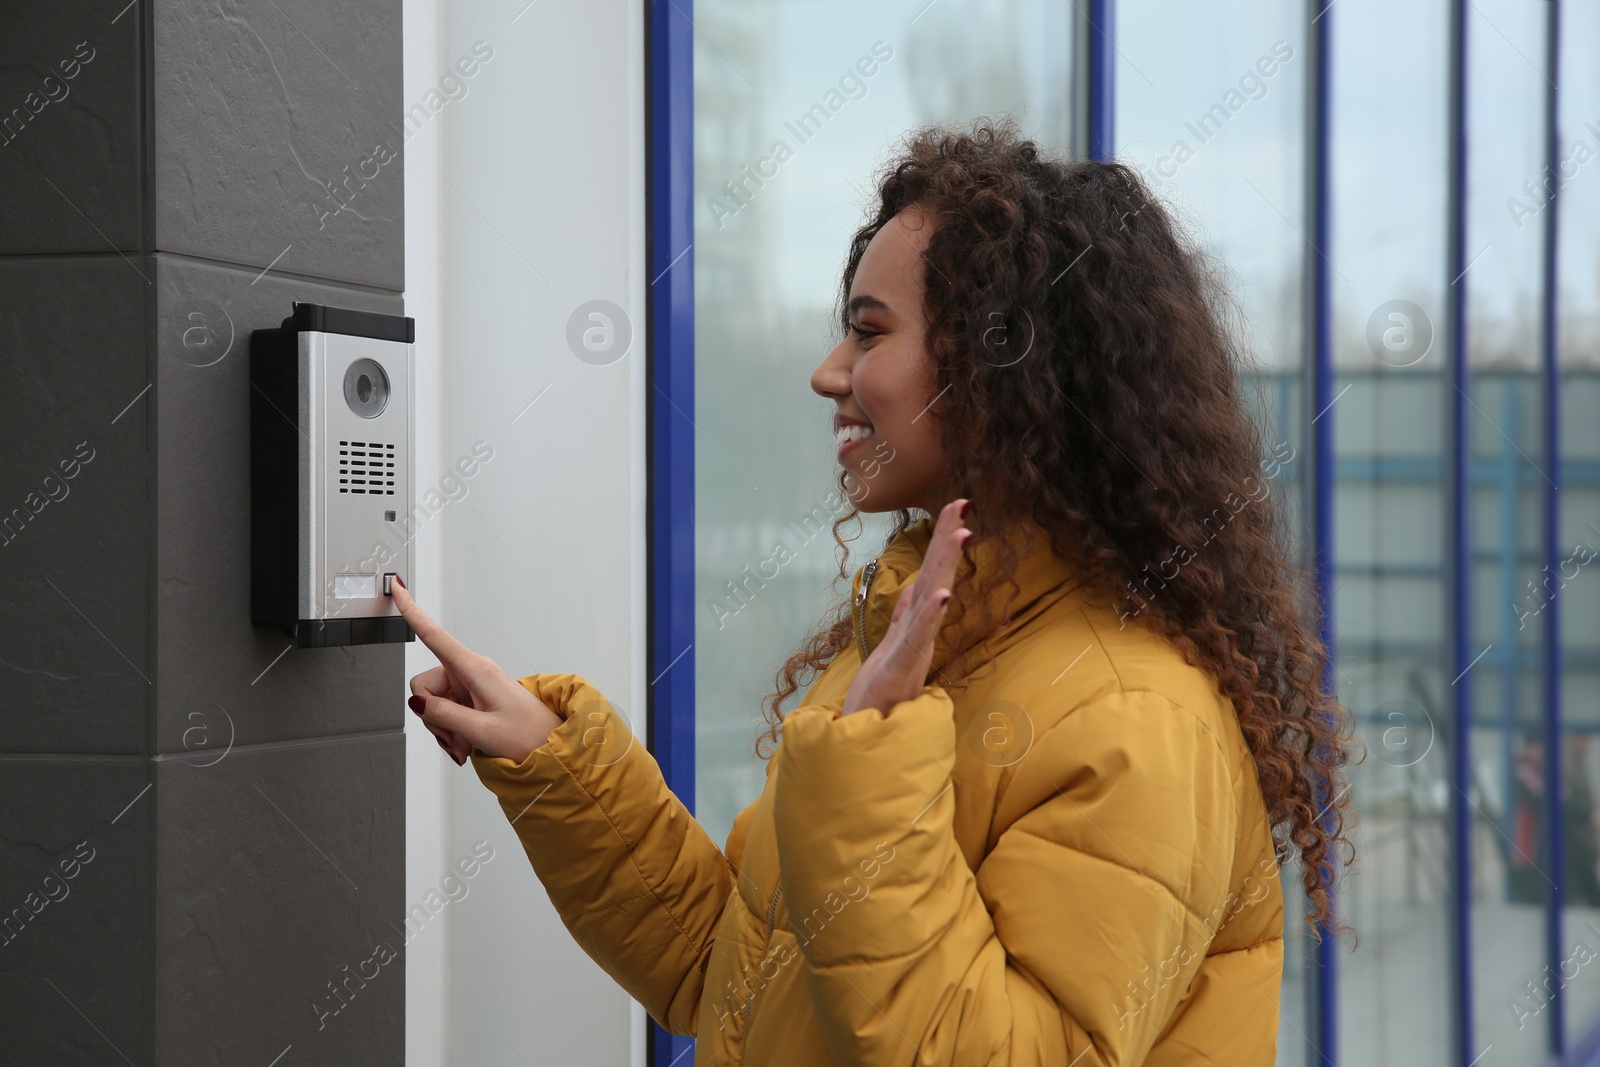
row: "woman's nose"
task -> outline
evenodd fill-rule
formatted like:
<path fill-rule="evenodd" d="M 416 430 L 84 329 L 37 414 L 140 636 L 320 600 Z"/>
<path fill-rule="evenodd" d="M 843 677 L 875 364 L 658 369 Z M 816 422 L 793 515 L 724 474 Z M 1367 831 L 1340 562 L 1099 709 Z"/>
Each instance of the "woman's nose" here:
<path fill-rule="evenodd" d="M 817 394 L 826 398 L 834 399 L 850 394 L 850 367 L 845 344 L 840 344 L 828 354 L 814 371 L 810 380 L 811 387 Z"/>

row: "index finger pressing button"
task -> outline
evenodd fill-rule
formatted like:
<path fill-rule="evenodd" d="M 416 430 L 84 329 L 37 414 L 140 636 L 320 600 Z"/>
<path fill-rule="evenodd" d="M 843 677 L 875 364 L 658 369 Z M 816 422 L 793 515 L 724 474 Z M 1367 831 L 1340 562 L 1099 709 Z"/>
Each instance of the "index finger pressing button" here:
<path fill-rule="evenodd" d="M 431 618 L 412 598 L 402 582 L 391 582 L 392 596 L 402 616 L 422 643 L 427 647 L 446 665 L 459 669 L 464 667 L 472 655 L 471 651 Z"/>

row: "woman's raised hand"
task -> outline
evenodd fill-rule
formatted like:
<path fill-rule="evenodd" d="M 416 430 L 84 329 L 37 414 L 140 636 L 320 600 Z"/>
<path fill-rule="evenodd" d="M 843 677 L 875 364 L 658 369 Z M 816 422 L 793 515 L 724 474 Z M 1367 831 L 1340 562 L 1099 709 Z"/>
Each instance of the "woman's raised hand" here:
<path fill-rule="evenodd" d="M 943 619 L 961 549 L 972 533 L 963 523 L 968 501 L 960 498 L 946 505 L 941 511 L 917 576 L 898 598 L 885 639 L 873 650 L 858 672 L 844 699 L 842 715 L 874 707 L 887 714 L 894 704 L 916 697 L 924 686 L 932 660 L 935 636 Z"/>
<path fill-rule="evenodd" d="M 399 610 L 420 641 L 440 660 L 440 666 L 416 675 L 409 681 L 413 695 L 408 703 L 458 764 L 463 764 L 474 747 L 487 756 L 509 758 L 520 763 L 564 720 L 487 657 L 468 649 L 419 608 L 398 577 L 392 582 L 392 595 Z"/>

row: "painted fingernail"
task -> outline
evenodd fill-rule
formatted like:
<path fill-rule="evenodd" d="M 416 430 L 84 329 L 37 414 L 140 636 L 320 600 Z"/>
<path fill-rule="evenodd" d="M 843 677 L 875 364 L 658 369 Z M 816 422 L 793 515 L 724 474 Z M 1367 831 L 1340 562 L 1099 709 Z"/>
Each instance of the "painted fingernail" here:
<path fill-rule="evenodd" d="M 400 575 L 396 574 L 393 580 L 403 588 L 406 588 L 404 581 Z"/>
<path fill-rule="evenodd" d="M 441 749 L 445 749 L 448 753 L 448 747 L 444 740 L 436 735 L 435 736 L 435 740 Z"/>
<path fill-rule="evenodd" d="M 957 516 L 963 519 L 967 516 L 970 509 L 971 504 L 970 500 L 967 500 L 962 503 Z"/>
<path fill-rule="evenodd" d="M 420 715 L 423 713 L 426 703 L 425 698 L 417 695 L 413 695 L 408 700 L 408 705 L 412 711 Z"/>

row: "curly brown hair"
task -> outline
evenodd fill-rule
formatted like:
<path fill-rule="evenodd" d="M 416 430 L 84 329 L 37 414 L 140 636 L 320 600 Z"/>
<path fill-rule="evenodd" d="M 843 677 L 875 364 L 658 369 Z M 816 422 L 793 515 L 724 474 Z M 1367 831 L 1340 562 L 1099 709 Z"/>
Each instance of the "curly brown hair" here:
<path fill-rule="evenodd" d="M 915 204 L 937 221 L 925 253 L 927 345 L 939 392 L 951 396 L 939 416 L 940 440 L 951 467 L 951 493 L 972 499 L 969 541 L 947 624 L 960 626 L 965 602 L 984 604 L 1011 579 L 1020 553 L 1009 541 L 1019 519 L 1030 517 L 1051 535 L 1051 548 L 1128 615 L 1140 616 L 1215 679 L 1234 707 L 1254 759 L 1281 860 L 1299 855 L 1309 925 L 1316 931 L 1344 929 L 1327 892 L 1338 865 L 1355 860 L 1346 825 L 1353 819 L 1343 767 L 1350 761 L 1350 719 L 1327 683 L 1328 653 L 1312 624 L 1319 609 L 1315 586 L 1294 560 L 1294 540 L 1281 507 L 1270 498 L 1231 508 L 1264 468 L 1264 443 L 1240 379 L 1246 355 L 1228 331 L 1230 296 L 1134 170 L 1117 162 L 1050 159 L 1009 120 L 979 120 L 968 131 L 939 125 L 912 131 L 878 177 L 876 211 L 852 238 L 839 292 L 838 328 L 849 329 L 845 302 L 869 240 L 899 212 Z M 853 624 L 846 600 L 783 664 L 763 708 L 769 729 L 756 745 L 766 759 L 781 731 L 782 703 L 851 644 Z M 969 551 L 980 538 L 998 535 L 996 573 L 974 575 Z M 1152 573 L 1153 562 L 1172 559 L 1175 546 L 1200 546 L 1171 577 Z M 854 509 L 832 524 L 844 579 L 849 551 L 838 529 L 859 515 Z M 891 539 L 921 515 L 896 511 Z M 963 656 L 942 673 L 960 678 Z M 850 473 L 840 472 L 840 489 L 848 497 Z M 986 617 L 979 633 L 997 629 Z"/>

